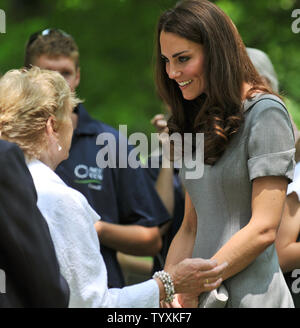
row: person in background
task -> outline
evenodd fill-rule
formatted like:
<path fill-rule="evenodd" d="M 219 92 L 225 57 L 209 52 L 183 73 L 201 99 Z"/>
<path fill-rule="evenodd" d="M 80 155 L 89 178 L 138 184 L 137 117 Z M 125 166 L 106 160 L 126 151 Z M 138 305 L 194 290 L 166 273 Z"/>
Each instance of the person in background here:
<path fill-rule="evenodd" d="M 200 292 L 214 289 L 219 286 L 222 281 L 220 277 L 228 264 L 217 265 L 215 260 L 193 259 L 187 259 L 175 265 L 167 271 L 158 272 L 149 280 L 140 284 L 119 289 L 115 288 L 107 289 L 107 271 L 100 249 L 97 233 L 94 227 L 94 223 L 99 221 L 100 217 L 92 208 L 85 197 L 78 191 L 66 185 L 54 171 L 59 163 L 68 157 L 71 144 L 73 129 L 71 118 L 74 106 L 81 101 L 71 91 L 66 81 L 58 72 L 43 70 L 33 66 L 30 70 L 13 70 L 6 73 L 0 80 L 0 125 L 3 139 L 17 143 L 23 151 L 37 191 L 38 201 L 37 205 L 48 223 L 62 273 L 70 286 L 70 307 L 158 307 L 160 301 L 172 302 L 175 292 L 189 293 L 194 290 Z"/>
<path fill-rule="evenodd" d="M 32 307 L 36 308 L 53 307 L 68 307 L 69 301 L 69 286 L 61 274 L 54 247 L 46 221 L 38 209 L 36 191 L 29 171 L 26 165 L 23 153 L 17 145 L 4 140 L 0 140 L 0 265 L 1 274 L 0 281 L 0 308 L 7 308 Z M 7 100 L 1 93 L 0 100 L 0 109 Z M 3 128 L 0 123 L 0 135 Z"/>
<path fill-rule="evenodd" d="M 299 280 L 300 270 L 300 163 L 297 163 L 295 170 L 293 181 L 288 186 L 287 193 L 287 197 L 281 222 L 276 239 L 276 247 L 280 265 L 293 298 L 296 309 L 300 307 L 300 284 Z"/>
<path fill-rule="evenodd" d="M 279 93 L 279 84 L 276 72 L 272 63 L 270 59 L 266 53 L 261 50 L 254 48 L 247 47 L 246 49 L 248 55 L 256 69 L 264 81 L 264 82 L 268 84 L 275 93 Z M 299 157 L 297 151 L 300 134 L 298 129 L 296 125 L 290 115 L 292 126 L 293 124 L 293 130 L 295 139 L 296 151 L 295 158 Z"/>
<path fill-rule="evenodd" d="M 162 245 L 161 233 L 160 228 L 171 219 L 168 213 L 156 192 L 147 174 L 140 168 L 134 169 L 127 165 L 127 168 L 119 168 L 118 163 L 116 168 L 102 168 L 97 165 L 96 158 L 99 151 L 104 147 L 96 144 L 97 136 L 104 133 L 110 133 L 116 141 L 116 158 L 119 158 L 119 144 L 122 138 L 117 130 L 106 124 L 91 118 L 81 102 L 74 109 L 72 116 L 74 131 L 69 158 L 61 163 L 55 171 L 67 184 L 83 193 L 94 210 L 102 217 L 101 221 L 94 223 L 102 243 L 101 251 L 108 270 L 108 286 L 113 287 L 122 287 L 125 283 L 121 268 L 116 256 L 117 251 L 131 255 L 140 256 L 153 256 L 158 253 Z M 80 82 L 79 49 L 72 36 L 59 29 L 46 29 L 46 30 L 32 34 L 27 43 L 25 53 L 25 67 L 35 65 L 41 68 L 60 72 L 68 83 L 72 91 L 76 90 Z M 113 151 L 109 148 L 109 157 L 115 156 Z M 131 151 L 132 147 L 127 145 L 127 154 Z"/>
<path fill-rule="evenodd" d="M 174 265 L 185 258 L 198 257 L 217 259 L 218 263 L 228 262 L 228 266 L 223 276 L 223 286 L 228 292 L 226 301 L 222 305 L 228 307 L 294 307 L 293 301 L 279 265 L 274 242 L 284 206 L 287 184 L 293 177 L 295 145 L 291 122 L 283 102 L 260 77 L 247 54 L 246 49 L 236 28 L 230 18 L 220 9 L 210 1 L 188 0 L 178 2 L 173 8 L 164 12 L 160 17 L 157 28 L 156 83 L 160 97 L 171 109 L 172 114 L 168 122 L 169 134 L 204 133 L 204 173 L 202 178 L 188 179 L 189 168 L 184 165 L 180 172 L 186 190 L 185 201 L 185 213 L 182 225 L 172 242 L 166 259 L 165 270 Z M 194 293 L 190 295 L 178 295 L 176 299 L 182 306 L 196 306 L 211 297 Z M 195 152 L 197 146 L 194 142 Z"/>

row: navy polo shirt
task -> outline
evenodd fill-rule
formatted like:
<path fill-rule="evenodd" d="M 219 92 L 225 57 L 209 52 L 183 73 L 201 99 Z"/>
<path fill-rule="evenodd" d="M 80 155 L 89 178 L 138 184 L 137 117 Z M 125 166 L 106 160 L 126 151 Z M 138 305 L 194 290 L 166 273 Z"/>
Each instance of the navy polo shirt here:
<path fill-rule="evenodd" d="M 96 139 L 99 134 L 104 133 L 110 133 L 115 137 L 116 143 L 116 156 L 118 159 L 119 132 L 110 126 L 91 118 L 85 109 L 81 103 L 75 110 L 78 115 L 78 125 L 74 132 L 69 157 L 57 167 L 56 172 L 63 180 L 69 186 L 80 191 L 87 199 L 89 203 L 105 222 L 128 225 L 129 224 L 135 224 L 149 227 L 158 226 L 164 223 L 170 219 L 167 211 L 156 192 L 149 176 L 146 172 L 144 168 L 133 169 L 129 167 L 125 168 L 101 168 L 97 166 L 96 157 L 98 153 L 104 146 L 96 145 Z M 124 287 L 124 278 L 119 264 L 116 257 L 116 251 L 101 244 L 101 252 L 107 267 L 109 287 Z M 130 151 L 130 146 L 128 146 L 128 154 Z"/>

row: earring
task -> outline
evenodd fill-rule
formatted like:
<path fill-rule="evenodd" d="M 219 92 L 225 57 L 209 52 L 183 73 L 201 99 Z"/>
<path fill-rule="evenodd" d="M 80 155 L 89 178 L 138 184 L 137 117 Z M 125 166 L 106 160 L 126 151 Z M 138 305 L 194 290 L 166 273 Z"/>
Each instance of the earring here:
<path fill-rule="evenodd" d="M 62 147 L 58 144 L 57 143 L 58 149 L 58 151 L 61 151 L 62 149 Z"/>

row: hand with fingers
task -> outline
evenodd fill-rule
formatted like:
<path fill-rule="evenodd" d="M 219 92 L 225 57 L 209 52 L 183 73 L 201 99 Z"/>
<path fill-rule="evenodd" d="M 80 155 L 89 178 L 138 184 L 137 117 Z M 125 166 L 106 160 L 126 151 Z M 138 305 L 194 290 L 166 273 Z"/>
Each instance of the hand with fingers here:
<path fill-rule="evenodd" d="M 171 307 L 197 307 L 198 303 L 198 296 L 203 292 L 208 292 L 220 286 L 222 282 L 222 277 L 228 265 L 226 262 L 219 265 L 215 260 L 209 260 L 198 258 L 192 259 L 188 258 L 175 265 L 165 268 L 165 269 L 171 276 L 173 280 L 175 291 L 177 294 L 174 300 L 171 304 Z"/>
<path fill-rule="evenodd" d="M 198 301 L 199 295 L 195 294 L 177 294 L 177 300 L 180 305 L 180 307 L 185 308 L 197 308 L 198 306 Z"/>
<path fill-rule="evenodd" d="M 170 303 L 163 302 L 165 301 L 160 302 L 160 307 L 163 308 L 181 308 L 183 307 L 180 302 L 179 298 L 180 297 L 178 296 L 182 294 L 175 294 L 174 296 L 174 300 Z M 188 305 L 187 307 L 189 307 Z"/>
<path fill-rule="evenodd" d="M 151 123 L 156 129 L 158 133 L 160 133 L 164 132 L 168 133 L 167 121 L 164 115 L 165 114 L 157 114 L 151 119 Z"/>
<path fill-rule="evenodd" d="M 173 154 L 173 150 L 171 150 L 170 145 L 170 140 L 169 131 L 166 118 L 164 114 L 157 114 L 151 119 L 151 123 L 155 128 L 158 134 L 158 139 L 163 149 L 162 154 L 163 154 L 162 159 L 162 167 L 167 168 L 172 168 L 173 166 L 173 162 L 169 160 L 173 157 L 171 153 Z"/>
<path fill-rule="evenodd" d="M 176 301 L 173 307 L 173 303 L 172 302 L 172 307 L 191 308 L 198 308 L 199 302 L 199 294 L 186 293 L 182 293 L 180 294 L 176 294 Z M 221 285 L 222 281 L 223 280 L 219 277 L 217 280 L 217 276 L 216 278 L 212 279 L 216 281 L 210 283 L 210 279 L 205 279 L 205 282 L 203 286 L 206 290 L 207 292 L 219 287 Z"/>

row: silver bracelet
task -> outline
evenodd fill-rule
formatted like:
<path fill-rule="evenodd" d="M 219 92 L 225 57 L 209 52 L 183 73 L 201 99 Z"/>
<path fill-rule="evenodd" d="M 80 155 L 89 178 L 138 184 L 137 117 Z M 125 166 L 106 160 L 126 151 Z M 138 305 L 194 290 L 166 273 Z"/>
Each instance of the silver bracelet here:
<path fill-rule="evenodd" d="M 166 296 L 164 301 L 167 303 L 171 303 L 174 299 L 174 297 L 175 291 L 173 282 L 171 277 L 170 274 L 165 271 L 157 271 L 153 276 L 153 278 L 158 278 L 162 281 L 165 291 Z"/>

